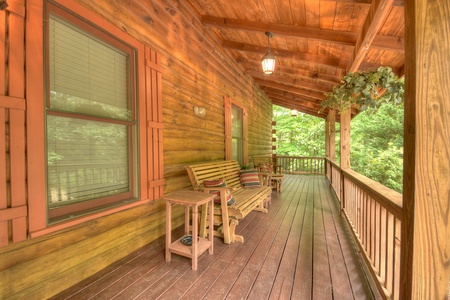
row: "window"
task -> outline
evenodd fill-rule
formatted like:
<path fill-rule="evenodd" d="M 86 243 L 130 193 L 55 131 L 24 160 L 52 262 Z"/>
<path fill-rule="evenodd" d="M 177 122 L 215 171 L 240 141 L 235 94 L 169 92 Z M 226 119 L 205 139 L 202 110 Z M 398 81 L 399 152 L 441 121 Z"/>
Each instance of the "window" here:
<path fill-rule="evenodd" d="M 134 71 L 135 55 L 133 49 L 125 44 L 49 3 L 48 14 L 48 28 L 46 120 L 47 172 L 47 199 L 48 215 L 51 222 L 109 207 L 138 198 L 137 179 L 137 121 Z"/>
<path fill-rule="evenodd" d="M 247 165 L 248 156 L 247 155 L 248 142 L 247 135 L 247 113 L 246 108 L 239 103 L 224 95 L 225 132 L 225 160 L 236 160 L 243 166 Z"/>
<path fill-rule="evenodd" d="M 242 166 L 243 164 L 243 110 L 235 105 L 232 105 L 232 159 L 238 161 Z"/>

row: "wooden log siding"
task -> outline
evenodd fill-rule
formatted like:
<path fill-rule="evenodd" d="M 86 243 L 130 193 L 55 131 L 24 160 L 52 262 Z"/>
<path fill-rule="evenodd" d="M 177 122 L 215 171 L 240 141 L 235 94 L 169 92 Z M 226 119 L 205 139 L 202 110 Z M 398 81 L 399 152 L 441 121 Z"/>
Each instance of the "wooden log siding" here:
<path fill-rule="evenodd" d="M 10 0 L 8 9 L 0 12 L 0 33 L 5 43 L 0 44 L 0 53 L 8 64 L 0 64 L 0 189 L 0 231 L 2 235 L 8 227 L 8 244 L 0 248 L 0 298 L 47 298 L 87 277 L 164 234 L 164 206 L 161 200 L 123 210 L 122 208 L 91 218 L 79 218 L 68 226 L 57 225 L 47 228 L 45 217 L 46 209 L 44 205 L 45 182 L 43 174 L 35 170 L 45 170 L 43 145 L 44 120 L 42 115 L 44 90 L 43 67 L 43 14 L 44 0 Z M 163 193 L 191 186 L 183 165 L 191 162 L 224 159 L 224 94 L 245 106 L 248 113 L 248 155 L 271 154 L 271 132 L 272 104 L 262 91 L 223 48 L 213 35 L 203 28 L 196 14 L 187 3 L 161 0 L 152 1 L 66 0 L 54 0 L 60 6 L 84 8 L 76 11 L 89 21 L 102 21 L 115 36 L 127 35 L 145 45 L 138 60 L 146 63 L 138 66 L 138 80 L 148 80 L 139 84 L 138 95 L 146 98 L 145 105 L 140 105 L 140 120 L 145 119 L 139 130 L 139 148 L 147 155 L 141 156 L 140 171 L 141 203 L 148 203 L 148 199 L 160 197 Z M 12 203 L 17 206 L 8 215 L 18 216 L 18 222 L 30 227 L 21 227 L 22 239 L 28 235 L 33 238 L 14 244 L 12 232 L 19 226 L 11 226 L 13 221 L 4 219 L 4 209 L 12 207 Z M 172 225 L 175 229 L 184 221 L 182 210 L 175 209 Z M 193 106 L 206 107 L 206 117 L 199 117 L 193 114 Z M 152 161 L 152 151 L 163 151 L 163 156 L 158 154 Z M 161 100 L 154 107 L 151 100 L 156 97 Z M 27 199 L 29 215 L 25 216 L 27 210 L 24 206 Z"/>
<path fill-rule="evenodd" d="M 3 42 L 0 46 L 0 56 L 5 59 L 4 63 L 0 63 L 0 247 L 13 243 L 25 240 L 27 236 L 27 222 L 25 156 L 25 131 L 24 127 L 25 121 L 25 94 L 24 61 L 23 52 L 24 46 L 25 10 L 24 3 L 14 2 L 5 10 L 0 12 L 0 38 Z"/>

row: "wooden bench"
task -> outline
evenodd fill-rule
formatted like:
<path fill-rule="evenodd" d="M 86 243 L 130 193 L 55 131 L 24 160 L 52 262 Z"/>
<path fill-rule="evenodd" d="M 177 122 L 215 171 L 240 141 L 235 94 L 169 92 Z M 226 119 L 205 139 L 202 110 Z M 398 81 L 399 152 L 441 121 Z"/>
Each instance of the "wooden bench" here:
<path fill-rule="evenodd" d="M 235 241 L 244 242 L 244 237 L 235 234 L 236 227 L 241 219 L 248 215 L 252 210 L 267 212 L 267 208 L 264 207 L 265 203 L 270 201 L 272 190 L 270 186 L 262 186 L 258 188 L 244 188 L 240 181 L 240 164 L 236 161 L 218 161 L 214 162 L 208 162 L 185 166 L 194 190 L 208 192 L 212 190 L 220 191 L 221 204 L 215 204 L 214 211 L 214 235 L 224 238 L 224 242 L 228 244 Z M 225 180 L 227 186 L 223 187 L 205 188 L 203 182 L 206 180 L 223 179 Z M 227 190 L 231 192 L 235 200 L 235 204 L 227 205 L 226 194 Z M 201 219 L 202 224 L 206 224 L 206 214 L 202 214 Z M 200 227 L 202 231 L 206 231 L 206 226 L 202 225 Z M 201 236 L 204 233 L 200 232 Z"/>

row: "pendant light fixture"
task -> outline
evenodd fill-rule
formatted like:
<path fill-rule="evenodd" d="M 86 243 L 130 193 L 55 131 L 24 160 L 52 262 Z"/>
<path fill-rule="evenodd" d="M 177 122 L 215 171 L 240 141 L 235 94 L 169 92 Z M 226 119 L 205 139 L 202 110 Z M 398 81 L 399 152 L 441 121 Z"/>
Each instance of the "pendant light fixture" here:
<path fill-rule="evenodd" d="M 268 38 L 268 45 L 267 52 L 263 57 L 261 61 L 262 61 L 262 66 L 263 72 L 265 75 L 269 75 L 273 74 L 275 67 L 275 65 L 276 57 L 270 53 L 270 38 L 273 37 L 273 33 L 271 32 L 265 32 L 265 33 Z"/>

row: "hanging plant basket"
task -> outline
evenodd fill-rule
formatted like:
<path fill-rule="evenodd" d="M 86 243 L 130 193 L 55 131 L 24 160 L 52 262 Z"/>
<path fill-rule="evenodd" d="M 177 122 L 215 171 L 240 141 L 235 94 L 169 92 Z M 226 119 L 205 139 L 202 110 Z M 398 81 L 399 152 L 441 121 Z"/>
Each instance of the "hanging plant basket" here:
<path fill-rule="evenodd" d="M 334 110 L 345 111 L 351 107 L 355 107 L 360 110 L 372 109 L 375 110 L 383 103 L 389 103 L 402 104 L 404 100 L 404 80 L 393 73 L 391 67 L 379 67 L 378 69 L 368 72 L 360 72 L 350 73 L 344 77 L 342 83 L 334 88 L 332 92 L 326 94 L 327 99 L 322 102 L 321 112 L 327 107 Z"/>

